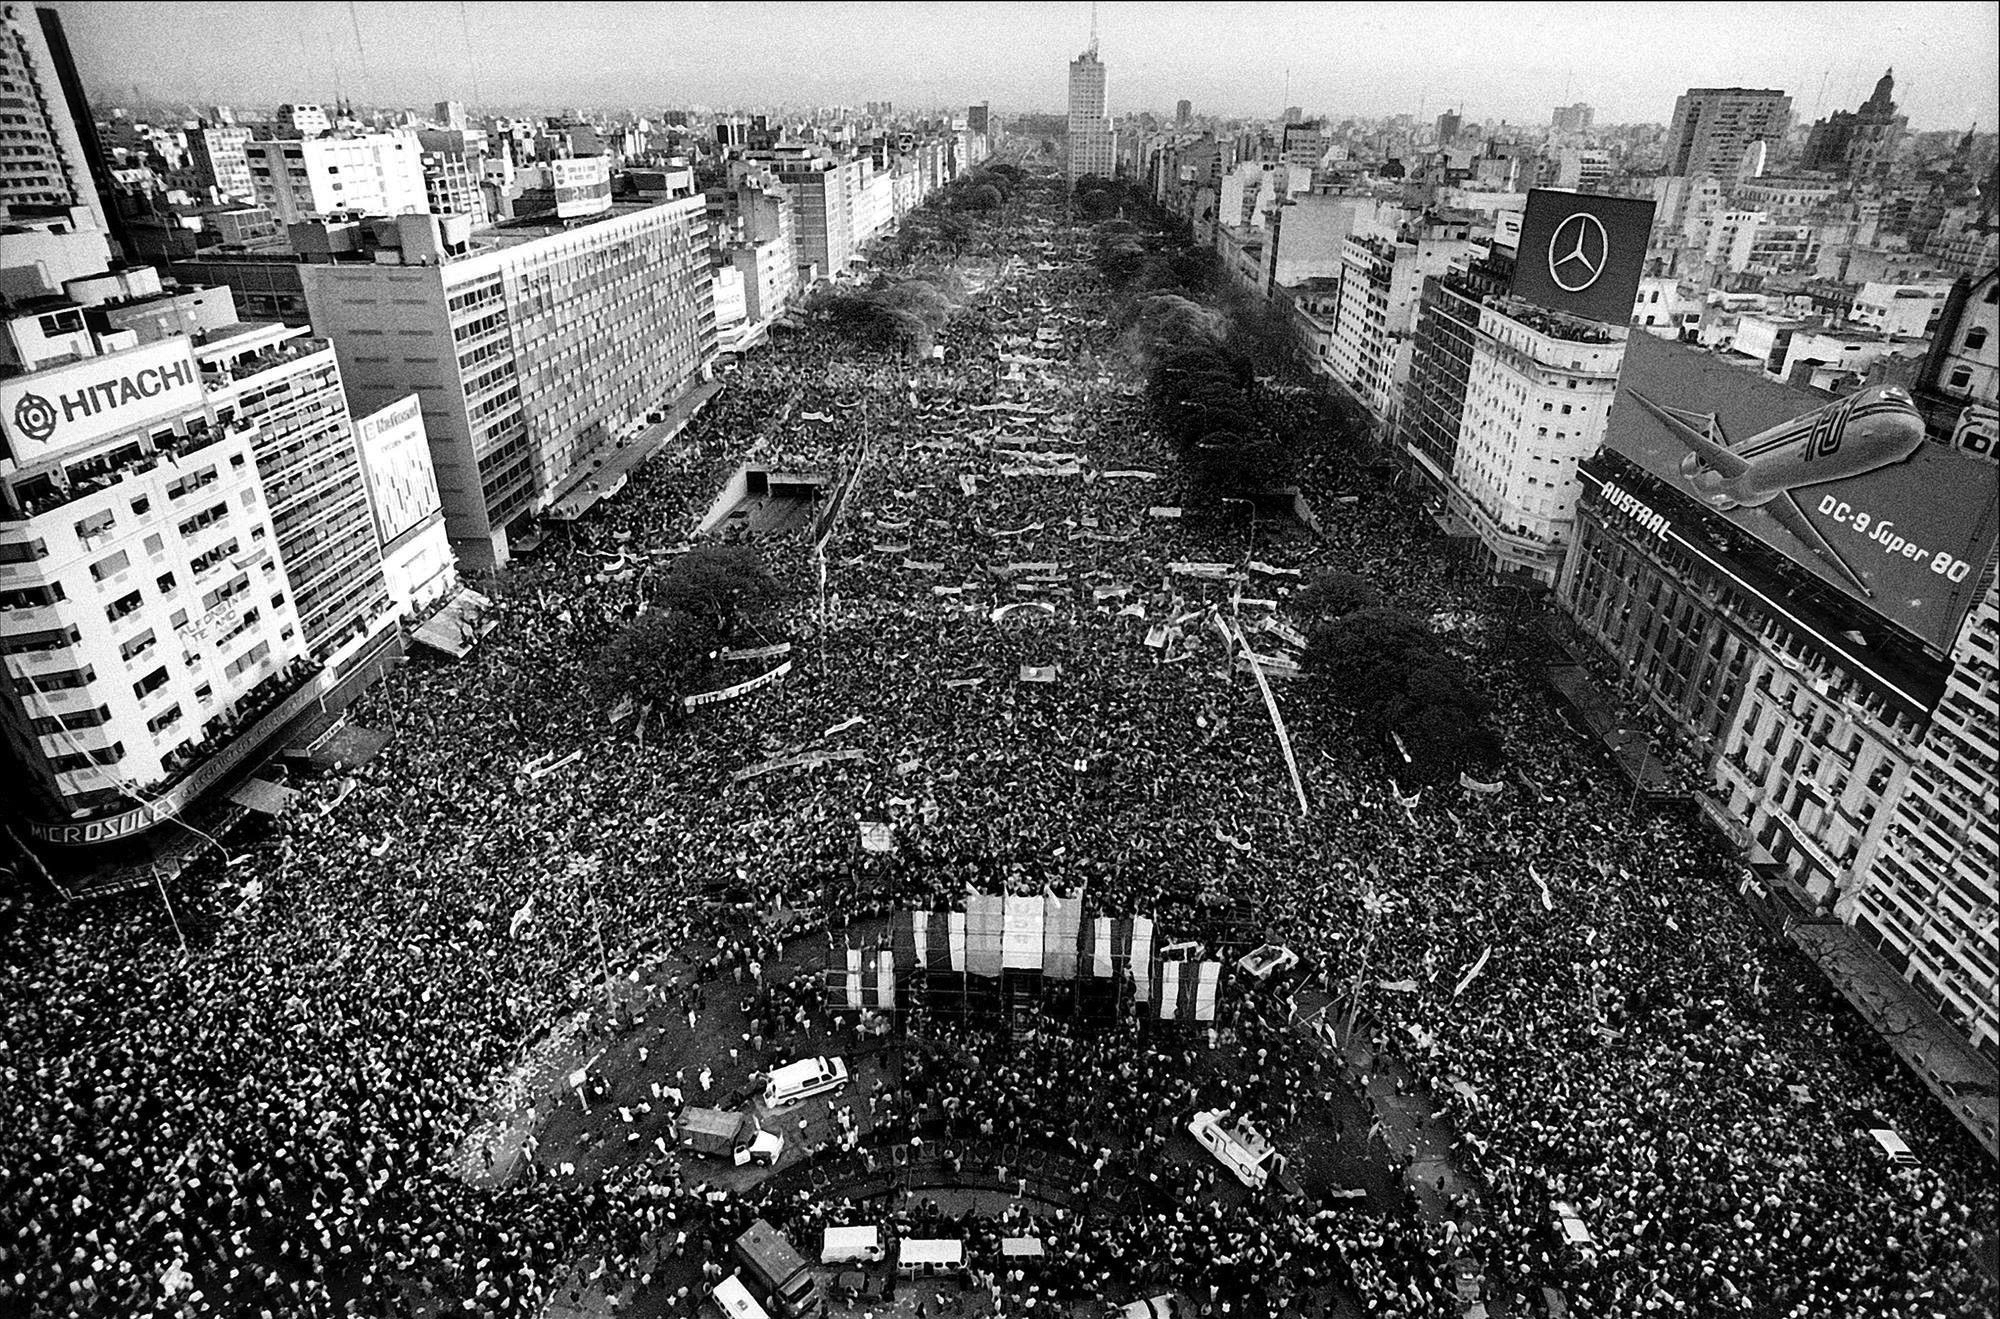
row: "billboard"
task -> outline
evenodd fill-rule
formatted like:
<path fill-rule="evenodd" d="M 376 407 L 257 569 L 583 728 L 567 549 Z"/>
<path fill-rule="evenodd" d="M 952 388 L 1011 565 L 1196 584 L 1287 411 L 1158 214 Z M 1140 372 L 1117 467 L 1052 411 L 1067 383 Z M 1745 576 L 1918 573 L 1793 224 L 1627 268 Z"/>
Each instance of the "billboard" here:
<path fill-rule="evenodd" d="M 1620 326 L 1629 325 L 1646 254 L 1654 208 L 1652 201 L 1541 189 L 1530 190 L 1517 241 L 1517 261 L 1510 293 L 1541 307 Z"/>
<path fill-rule="evenodd" d="M 178 337 L 0 382 L 0 437 L 4 437 L 6 454 L 24 466 L 60 452 L 141 427 L 159 419 L 201 410 L 206 397 L 189 338 Z"/>
<path fill-rule="evenodd" d="M 410 531 L 420 527 L 440 514 L 440 498 L 417 395 L 409 395 L 353 423 L 381 545 L 389 548 Z"/>
<path fill-rule="evenodd" d="M 1988 465 L 1972 453 L 1926 440 L 1921 415 L 1900 389 L 1865 389 L 1836 399 L 1783 384 L 1689 346 L 1640 334 L 1629 341 L 1605 445 L 1680 493 L 1802 566 L 1855 601 L 1941 651 L 1949 650 L 1960 622 L 1975 600 L 2000 524 L 2000 490 Z"/>
<path fill-rule="evenodd" d="M 613 205 L 609 156 L 587 156 L 551 161 L 550 166 L 558 219 L 579 218 L 608 211 Z"/>

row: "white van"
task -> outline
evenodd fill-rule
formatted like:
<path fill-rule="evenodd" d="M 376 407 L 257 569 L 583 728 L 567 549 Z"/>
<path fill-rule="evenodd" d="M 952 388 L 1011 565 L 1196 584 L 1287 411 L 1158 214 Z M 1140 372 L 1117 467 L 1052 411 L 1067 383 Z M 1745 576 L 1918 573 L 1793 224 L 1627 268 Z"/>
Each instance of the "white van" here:
<path fill-rule="evenodd" d="M 1246 1187 L 1257 1188 L 1282 1175 L 1288 1164 L 1286 1156 L 1276 1150 L 1246 1117 L 1238 1117 L 1232 1126 L 1223 1125 L 1230 1115 L 1228 1110 L 1215 1109 L 1198 1112 L 1188 1124 L 1189 1133 Z"/>
<path fill-rule="evenodd" d="M 758 1302 L 738 1276 L 730 1275 L 718 1282 L 711 1290 L 711 1297 L 726 1319 L 769 1319 L 769 1315 Z"/>
<path fill-rule="evenodd" d="M 842 1058 L 818 1057 L 797 1062 L 772 1070 L 765 1089 L 764 1104 L 769 1109 L 779 1109 L 819 1094 L 839 1090 L 848 1083 L 848 1069 Z"/>
<path fill-rule="evenodd" d="M 826 1265 L 879 1262 L 885 1257 L 879 1227 L 868 1226 L 827 1227 L 824 1232 L 821 1262 Z"/>
<path fill-rule="evenodd" d="M 1869 1134 L 1877 1143 L 1892 1164 L 1901 1167 L 1916 1167 L 1919 1163 L 1907 1144 L 1894 1129 L 1870 1129 Z"/>
<path fill-rule="evenodd" d="M 906 1238 L 899 1244 L 897 1272 L 905 1278 L 928 1278 L 954 1276 L 964 1270 L 964 1244 L 959 1240 Z"/>

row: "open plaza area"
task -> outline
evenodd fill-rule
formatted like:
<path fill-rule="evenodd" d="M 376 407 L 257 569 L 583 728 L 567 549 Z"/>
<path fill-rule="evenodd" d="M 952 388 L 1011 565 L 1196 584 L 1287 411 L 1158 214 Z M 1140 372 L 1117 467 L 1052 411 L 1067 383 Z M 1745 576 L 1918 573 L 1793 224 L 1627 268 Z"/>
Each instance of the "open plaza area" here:
<path fill-rule="evenodd" d="M 9 912 L 0 972 L 0 1312 L 52 1318 L 698 1315 L 736 1264 L 731 1243 L 761 1219 L 797 1248 L 833 1315 L 1106 1315 L 1134 1301 L 1201 1316 L 1975 1319 L 2000 1298 L 1991 1256 L 2000 1207 L 1990 1163 L 1801 957 L 1738 896 L 1747 869 L 1695 810 L 1638 791 L 1544 680 L 1558 653 L 1534 600 L 1489 586 L 1314 385 L 1280 371 L 1242 384 L 1297 455 L 1285 501 L 1206 502 L 1160 424 L 1130 299 L 1104 272 L 1120 239 L 1162 256 L 1177 242 L 1138 193 L 1091 213 L 1036 164 L 969 233 L 879 247 L 882 274 L 926 281 L 946 306 L 935 334 L 878 343 L 811 309 L 716 374 L 721 388 L 660 452 L 476 586 L 492 628 L 455 658 L 414 650 L 345 714 L 387 740 L 366 762 L 295 775 L 282 817 L 243 823 L 173 882 L 89 905 L 33 900 Z M 1450 779 L 1399 780 L 1408 751 L 1369 730 L 1282 655 L 1307 626 L 1295 598 L 1329 569 L 1361 576 L 1385 603 L 1427 621 L 1489 696 L 1497 756 Z M 682 711 L 608 695 L 593 675 L 681 557 L 723 544 L 751 551 L 776 588 L 766 605 L 722 608 L 721 649 Z M 874 1228 L 902 1257 L 823 1262 L 830 1229 Z M 844 1072 L 796 1101 L 773 1070 L 823 1057 Z M 689 1108 L 744 1115 L 705 1149 L 689 1143 Z M 1261 980 L 1239 962 L 1265 944 L 1296 954 Z M 1649 786 L 1681 772 L 1664 738 L 1648 744 Z M 928 1275 L 911 1243 L 958 1243 Z M 759 1132 L 777 1152 L 737 1163 Z"/>

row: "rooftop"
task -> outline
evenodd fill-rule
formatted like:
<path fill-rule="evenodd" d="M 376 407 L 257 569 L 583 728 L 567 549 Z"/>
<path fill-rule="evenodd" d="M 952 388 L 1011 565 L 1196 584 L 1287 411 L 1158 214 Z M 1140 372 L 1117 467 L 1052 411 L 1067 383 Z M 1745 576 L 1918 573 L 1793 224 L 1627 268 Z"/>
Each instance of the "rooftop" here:
<path fill-rule="evenodd" d="M 576 231 L 607 220 L 621 218 L 665 205 L 657 198 L 633 200 L 614 200 L 612 208 L 595 215 L 561 221 L 552 213 L 492 225 L 473 232 L 474 244 L 507 247 L 545 237 Z"/>

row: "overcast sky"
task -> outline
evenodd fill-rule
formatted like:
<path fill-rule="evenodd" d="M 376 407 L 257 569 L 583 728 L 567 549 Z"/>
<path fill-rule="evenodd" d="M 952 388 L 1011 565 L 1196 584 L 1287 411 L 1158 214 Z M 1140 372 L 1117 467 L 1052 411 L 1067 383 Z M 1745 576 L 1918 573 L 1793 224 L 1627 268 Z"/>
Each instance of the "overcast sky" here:
<path fill-rule="evenodd" d="M 127 3 L 122 0 L 56 0 L 87 83 L 97 94 L 128 99 L 135 83 L 147 98 L 256 105 L 347 96 L 373 104 L 424 105 L 449 97 L 480 105 L 744 106 L 889 100 L 918 109 L 990 101 L 999 112 L 1064 108 L 1066 62 L 1088 43 L 1088 3 L 878 4 L 356 3 Z M 1552 106 L 1579 100 L 1597 106 L 1598 122 L 1667 122 L 1677 93 L 1690 86 L 1772 86 L 1789 91 L 1802 120 L 1860 103 L 1886 65 L 1895 66 L 1897 98 L 1915 129 L 1995 127 L 2000 5 L 1981 3 L 1214 4 L 1161 2 L 1100 4 L 1100 41 L 1114 113 L 1171 107 L 1185 96 L 1203 113 L 1272 117 L 1287 103 L 1338 116 L 1426 115 L 1460 103 L 1470 118 L 1545 124 Z"/>

